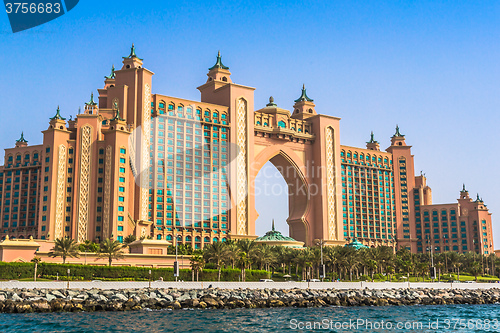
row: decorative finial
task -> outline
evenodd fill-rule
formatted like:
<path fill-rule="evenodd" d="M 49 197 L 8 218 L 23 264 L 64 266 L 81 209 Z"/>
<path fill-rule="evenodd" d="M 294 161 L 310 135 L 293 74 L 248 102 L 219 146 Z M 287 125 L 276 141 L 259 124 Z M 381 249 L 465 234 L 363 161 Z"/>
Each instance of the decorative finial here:
<path fill-rule="evenodd" d="M 96 104 L 98 103 L 94 102 L 93 97 L 93 92 L 91 92 L 91 98 L 89 102 L 85 103 L 85 104 L 89 106 L 93 106 L 98 105 Z"/>
<path fill-rule="evenodd" d="M 478 193 L 477 194 L 477 201 L 476 199 L 477 202 L 481 201 Z"/>
<path fill-rule="evenodd" d="M 106 79 L 114 79 L 115 77 L 115 68 L 113 63 L 112 67 L 111 72 L 109 76 L 105 76 Z"/>
<path fill-rule="evenodd" d="M 17 143 L 28 143 L 28 142 L 24 137 L 23 133 L 22 131 L 20 139 L 16 140 Z"/>
<path fill-rule="evenodd" d="M 464 182 L 463 185 L 463 190 L 461 191 L 466 192 L 467 192 Z"/>
<path fill-rule="evenodd" d="M 136 55 L 136 53 L 134 43 L 132 43 L 131 49 L 130 53 L 128 57 L 123 57 L 124 59 L 131 58 L 136 58 L 140 60 L 144 60 L 140 58 Z"/>
<path fill-rule="evenodd" d="M 272 220 L 272 231 L 275 231 L 275 226 L 274 217 Z"/>
<path fill-rule="evenodd" d="M 295 100 L 295 102 L 299 102 L 304 101 L 313 102 L 313 99 L 309 98 L 306 93 L 305 84 L 303 84 L 301 95 L 298 99 Z"/>
<path fill-rule="evenodd" d="M 79 105 L 78 114 L 78 115 L 81 114 L 81 108 Z"/>
<path fill-rule="evenodd" d="M 216 63 L 215 65 L 209 68 L 209 70 L 211 70 L 217 68 L 224 69 L 228 70 L 230 68 L 228 67 L 223 65 L 221 60 L 220 49 L 218 52 Z"/>
<path fill-rule="evenodd" d="M 64 118 L 60 115 L 60 111 L 59 104 L 57 108 L 56 115 L 53 117 L 48 119 L 53 120 L 66 120 L 66 118 Z"/>
<path fill-rule="evenodd" d="M 394 136 L 397 137 L 403 137 L 405 136 L 401 134 L 399 128 L 399 127 L 400 126 L 396 125 L 396 132 Z"/>
<path fill-rule="evenodd" d="M 379 143 L 375 140 L 374 139 L 374 135 L 373 131 L 371 131 L 370 140 L 370 141 L 366 143 Z"/>
<path fill-rule="evenodd" d="M 124 121 L 124 119 L 120 117 L 120 112 L 119 107 L 116 107 L 116 115 L 111 119 L 109 120 L 112 121 L 117 120 Z"/>
<path fill-rule="evenodd" d="M 134 43 L 132 43 L 131 52 L 129 56 L 129 58 L 136 57 L 137 57 L 135 53 L 135 48 Z"/>
<path fill-rule="evenodd" d="M 273 107 L 277 106 L 274 102 L 274 98 L 271 96 L 270 95 L 269 102 L 269 103 L 265 105 L 268 107 Z"/>

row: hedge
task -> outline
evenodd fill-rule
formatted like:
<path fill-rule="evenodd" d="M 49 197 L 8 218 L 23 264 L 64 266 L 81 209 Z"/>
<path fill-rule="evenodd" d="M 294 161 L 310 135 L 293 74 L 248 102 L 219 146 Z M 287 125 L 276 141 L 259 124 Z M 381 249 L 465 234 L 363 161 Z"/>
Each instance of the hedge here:
<path fill-rule="evenodd" d="M 155 268 L 141 267 L 119 266 L 103 266 L 83 265 L 67 264 L 45 263 L 38 263 L 38 270 L 37 275 L 41 278 L 54 279 L 58 276 L 60 280 L 66 280 L 68 267 L 70 270 L 70 280 L 130 280 L 145 281 L 149 280 L 149 270 L 152 270 L 151 279 L 156 280 L 162 277 L 164 281 L 174 281 L 173 268 Z M 0 280 L 11 280 L 28 279 L 33 278 L 34 272 L 34 263 L 14 263 L 0 262 Z M 221 269 L 221 281 L 238 281 L 241 273 L 240 269 Z M 269 272 L 261 270 L 246 270 L 246 281 L 258 281 L 259 279 L 268 278 Z M 203 269 L 199 274 L 199 281 L 217 281 L 218 270 L 214 269 Z M 179 280 L 192 281 L 192 274 L 190 269 L 180 269 L 180 275 Z"/>

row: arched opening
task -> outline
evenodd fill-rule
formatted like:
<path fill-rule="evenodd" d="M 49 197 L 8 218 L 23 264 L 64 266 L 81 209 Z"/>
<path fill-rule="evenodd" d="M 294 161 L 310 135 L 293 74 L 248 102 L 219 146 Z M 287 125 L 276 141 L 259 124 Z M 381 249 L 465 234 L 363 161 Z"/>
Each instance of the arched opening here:
<path fill-rule="evenodd" d="M 288 206 L 288 185 L 278 170 L 271 162 L 267 162 L 259 172 L 255 180 L 255 207 L 259 215 L 255 224 L 255 235 L 262 236 L 271 229 L 271 223 L 274 218 L 275 224 L 275 229 L 279 231 L 285 236 L 289 236 L 289 228 L 286 221 L 289 215 Z"/>
<path fill-rule="evenodd" d="M 281 150 L 277 151 L 275 146 L 270 146 L 267 151 L 263 151 L 258 159 L 262 163 L 260 168 L 256 165 L 258 172 L 255 176 L 254 181 L 253 188 L 255 195 L 255 207 L 257 212 L 256 231 L 256 235 L 262 235 L 271 229 L 271 222 L 274 217 L 275 221 L 275 228 L 280 231 L 283 235 L 287 235 L 299 241 L 307 242 L 309 231 L 308 221 L 305 220 L 306 211 L 309 205 L 309 190 L 303 173 L 295 161 L 301 163 L 299 158 L 292 151 L 288 151 L 288 154 Z"/>

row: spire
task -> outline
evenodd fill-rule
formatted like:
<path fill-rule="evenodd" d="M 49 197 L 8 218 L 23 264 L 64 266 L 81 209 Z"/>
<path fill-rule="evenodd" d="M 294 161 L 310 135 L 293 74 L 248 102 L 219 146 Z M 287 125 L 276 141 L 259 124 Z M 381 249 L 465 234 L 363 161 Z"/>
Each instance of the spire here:
<path fill-rule="evenodd" d="M 78 115 L 81 114 L 81 108 L 79 105 L 78 114 Z"/>
<path fill-rule="evenodd" d="M 116 108 L 116 115 L 111 119 L 109 120 L 112 121 L 118 120 L 120 121 L 124 121 L 124 119 L 120 117 L 120 112 L 119 108 Z"/>
<path fill-rule="evenodd" d="M 463 184 L 463 187 L 462 192 L 468 192 L 466 189 L 465 184 Z"/>
<path fill-rule="evenodd" d="M 24 137 L 23 133 L 22 131 L 20 139 L 16 140 L 16 143 L 28 143 L 28 142 Z"/>
<path fill-rule="evenodd" d="M 114 79 L 115 77 L 115 68 L 113 64 L 112 67 L 111 72 L 109 76 L 105 76 L 106 79 Z"/>
<path fill-rule="evenodd" d="M 130 53 L 128 57 L 123 57 L 123 59 L 132 58 L 136 58 L 142 60 L 144 60 L 140 58 L 136 55 L 135 51 L 135 47 L 133 42 L 132 44 Z"/>
<path fill-rule="evenodd" d="M 476 202 L 480 202 L 481 200 L 478 193 L 477 192 L 477 197 Z"/>
<path fill-rule="evenodd" d="M 215 65 L 209 68 L 209 70 L 211 70 L 217 68 L 224 69 L 228 70 L 230 68 L 228 67 L 223 65 L 221 60 L 220 49 L 218 52 L 216 63 Z"/>
<path fill-rule="evenodd" d="M 275 226 L 274 219 L 272 219 L 272 231 L 275 231 Z"/>
<path fill-rule="evenodd" d="M 53 120 L 66 120 L 66 118 L 63 118 L 60 114 L 60 109 L 58 105 L 56 113 L 57 114 L 53 117 L 48 119 Z"/>
<path fill-rule="evenodd" d="M 85 104 L 89 106 L 93 106 L 98 105 L 96 104 L 98 103 L 94 102 L 93 97 L 93 93 L 91 93 L 91 98 L 89 102 L 85 103 Z"/>
<path fill-rule="evenodd" d="M 394 137 L 403 137 L 405 136 L 401 134 L 399 128 L 398 124 L 397 126 L 396 124 L 396 134 L 395 132 Z"/>
<path fill-rule="evenodd" d="M 269 103 L 265 105 L 268 107 L 275 107 L 278 105 L 274 103 L 274 98 L 271 96 L 270 95 L 269 102 Z"/>
<path fill-rule="evenodd" d="M 371 132 L 370 141 L 366 143 L 378 143 L 378 141 L 374 140 L 374 134 L 372 130 Z"/>
<path fill-rule="evenodd" d="M 303 84 L 301 95 L 298 99 L 295 100 L 295 102 L 299 102 L 304 101 L 313 102 L 313 99 L 309 98 L 306 93 L 305 84 Z"/>

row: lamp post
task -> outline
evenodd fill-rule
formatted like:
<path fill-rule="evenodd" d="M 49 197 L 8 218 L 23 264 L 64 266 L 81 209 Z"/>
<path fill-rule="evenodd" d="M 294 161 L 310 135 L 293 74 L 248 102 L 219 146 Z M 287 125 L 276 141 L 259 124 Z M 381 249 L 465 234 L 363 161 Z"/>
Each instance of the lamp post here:
<path fill-rule="evenodd" d="M 68 267 L 67 272 L 67 289 L 69 289 L 70 285 L 70 270 Z"/>
<path fill-rule="evenodd" d="M 178 279 L 179 272 L 178 261 L 178 235 L 176 235 L 175 238 L 175 255 L 174 270 L 174 274 L 175 280 L 177 283 Z"/>
<path fill-rule="evenodd" d="M 322 238 L 321 240 L 317 239 L 315 241 L 317 245 L 320 245 L 321 261 L 321 272 L 320 277 L 322 282 L 323 282 L 325 275 L 325 267 L 323 259 L 323 247 L 324 241 Z"/>
<path fill-rule="evenodd" d="M 151 288 L 151 274 L 152 272 L 150 268 L 149 273 L 149 288 Z"/>
<path fill-rule="evenodd" d="M 426 236 L 426 237 L 428 241 L 428 246 L 429 244 L 428 250 L 430 247 L 431 261 L 431 278 L 432 282 L 434 282 L 436 274 L 436 271 L 434 265 L 433 248 L 433 246 L 430 239 L 430 236 Z"/>

